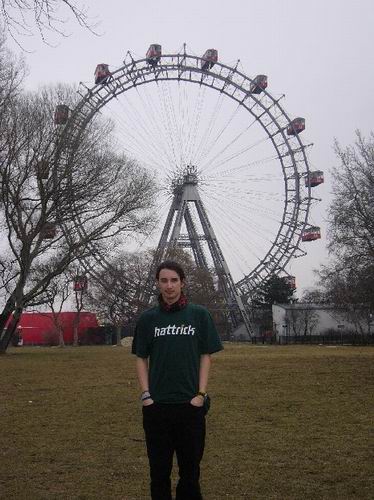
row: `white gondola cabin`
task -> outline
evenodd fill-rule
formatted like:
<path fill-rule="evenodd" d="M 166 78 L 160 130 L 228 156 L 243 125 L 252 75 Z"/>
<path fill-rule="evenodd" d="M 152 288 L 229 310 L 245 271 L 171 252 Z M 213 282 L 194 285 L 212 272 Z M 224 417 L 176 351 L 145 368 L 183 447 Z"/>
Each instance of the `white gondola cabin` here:
<path fill-rule="evenodd" d="M 294 276 L 289 276 L 291 275 L 283 277 L 284 282 L 293 290 L 297 289 L 296 288 L 296 277 Z"/>
<path fill-rule="evenodd" d="M 287 134 L 290 135 L 297 135 L 303 131 L 305 130 L 305 119 L 301 117 L 298 117 L 291 121 L 287 128 Z"/>
<path fill-rule="evenodd" d="M 80 292 L 86 290 L 88 286 L 88 281 L 87 276 L 83 275 L 77 275 L 74 279 L 73 284 L 73 288 L 75 292 Z"/>
<path fill-rule="evenodd" d="M 313 171 L 309 172 L 309 173 L 305 179 L 305 186 L 308 187 L 315 187 L 323 183 L 324 183 L 324 172 L 319 170 L 317 171 Z"/>
<path fill-rule="evenodd" d="M 161 45 L 157 44 L 151 44 L 146 54 L 146 60 L 148 64 L 152 66 L 156 66 L 160 60 L 161 58 L 162 53 L 162 49 Z"/>
<path fill-rule="evenodd" d="M 321 238 L 321 232 L 320 227 L 316 226 L 311 226 L 303 231 L 301 237 L 302 241 L 304 242 L 313 241 Z"/>
<path fill-rule="evenodd" d="M 36 173 L 37 177 L 44 180 L 48 179 L 49 175 L 49 164 L 47 160 L 41 160 L 37 162 L 36 167 Z"/>
<path fill-rule="evenodd" d="M 46 222 L 43 226 L 41 232 L 42 239 L 54 239 L 56 235 L 57 231 L 56 225 L 54 223 L 50 222 Z"/>
<path fill-rule="evenodd" d="M 218 60 L 218 51 L 215 49 L 208 49 L 204 54 L 202 57 L 201 67 L 203 71 L 205 71 L 213 67 L 214 65 Z"/>
<path fill-rule="evenodd" d="M 111 75 L 111 73 L 109 70 L 109 66 L 106 64 L 98 64 L 96 67 L 94 75 L 95 77 L 95 84 L 103 84 L 107 83 Z"/>
<path fill-rule="evenodd" d="M 66 105 L 61 104 L 63 105 L 57 105 L 55 109 L 54 118 L 54 123 L 57 125 L 62 125 L 67 123 L 69 116 L 69 107 Z"/>
<path fill-rule="evenodd" d="M 251 83 L 250 88 L 250 93 L 255 94 L 259 94 L 266 88 L 268 83 L 266 75 L 257 75 Z"/>

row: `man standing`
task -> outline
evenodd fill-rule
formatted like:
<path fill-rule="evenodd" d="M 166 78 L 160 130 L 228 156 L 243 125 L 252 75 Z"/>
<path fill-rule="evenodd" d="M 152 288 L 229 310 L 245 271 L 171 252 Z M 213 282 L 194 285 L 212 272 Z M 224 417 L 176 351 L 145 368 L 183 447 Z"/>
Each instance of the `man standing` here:
<path fill-rule="evenodd" d="M 185 273 L 178 263 L 171 261 L 164 261 L 157 269 L 156 278 L 160 293 L 159 298 L 159 305 L 143 313 L 137 323 L 132 349 L 133 354 L 137 356 L 136 364 L 137 374 L 142 392 L 141 396 L 144 428 L 150 468 L 152 500 L 172 500 L 170 475 L 175 451 L 179 469 L 179 479 L 176 491 L 176 500 L 202 500 L 199 482 L 201 460 L 203 455 L 205 440 L 205 417 L 208 401 L 207 386 L 212 353 L 222 350 L 223 348 L 210 314 L 204 307 L 189 303 L 183 292 L 185 281 Z"/>

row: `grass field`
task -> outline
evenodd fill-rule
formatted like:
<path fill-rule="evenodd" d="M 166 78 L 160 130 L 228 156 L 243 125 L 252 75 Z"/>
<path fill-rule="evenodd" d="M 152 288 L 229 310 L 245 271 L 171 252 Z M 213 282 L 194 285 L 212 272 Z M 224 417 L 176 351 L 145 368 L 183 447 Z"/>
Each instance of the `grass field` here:
<path fill-rule="evenodd" d="M 374 397 L 374 347 L 273 346 L 267 347 L 236 344 L 226 345 L 224 352 L 215 355 L 209 388 L 212 396 L 212 408 L 207 418 L 208 432 L 205 454 L 202 465 L 202 487 L 205 500 L 239 499 L 374 499 L 374 440 L 373 419 Z M 133 359 L 127 347 L 33 348 L 12 348 L 7 355 L 0 357 L 0 415 L 2 426 L 0 442 L 0 499 L 148 499 L 148 470 Z"/>

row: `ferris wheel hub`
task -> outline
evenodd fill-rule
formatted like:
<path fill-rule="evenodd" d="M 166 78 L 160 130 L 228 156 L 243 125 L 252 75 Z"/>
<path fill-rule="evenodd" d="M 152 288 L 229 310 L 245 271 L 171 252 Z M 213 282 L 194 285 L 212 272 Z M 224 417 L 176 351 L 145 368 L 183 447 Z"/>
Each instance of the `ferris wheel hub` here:
<path fill-rule="evenodd" d="M 188 165 L 184 168 L 179 172 L 178 172 L 174 178 L 171 183 L 171 189 L 174 194 L 180 192 L 184 186 L 188 185 L 192 185 L 197 186 L 199 182 L 199 179 L 197 167 L 193 165 Z"/>

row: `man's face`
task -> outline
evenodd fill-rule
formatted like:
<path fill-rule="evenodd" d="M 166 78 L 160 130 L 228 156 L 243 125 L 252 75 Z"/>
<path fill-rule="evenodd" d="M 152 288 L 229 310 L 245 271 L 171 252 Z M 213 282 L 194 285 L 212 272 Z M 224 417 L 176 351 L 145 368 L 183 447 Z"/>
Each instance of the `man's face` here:
<path fill-rule="evenodd" d="M 178 301 L 180 297 L 184 282 L 180 280 L 178 273 L 173 270 L 167 269 L 162 269 L 159 274 L 158 282 L 158 286 L 163 299 L 167 304 L 172 304 Z"/>

